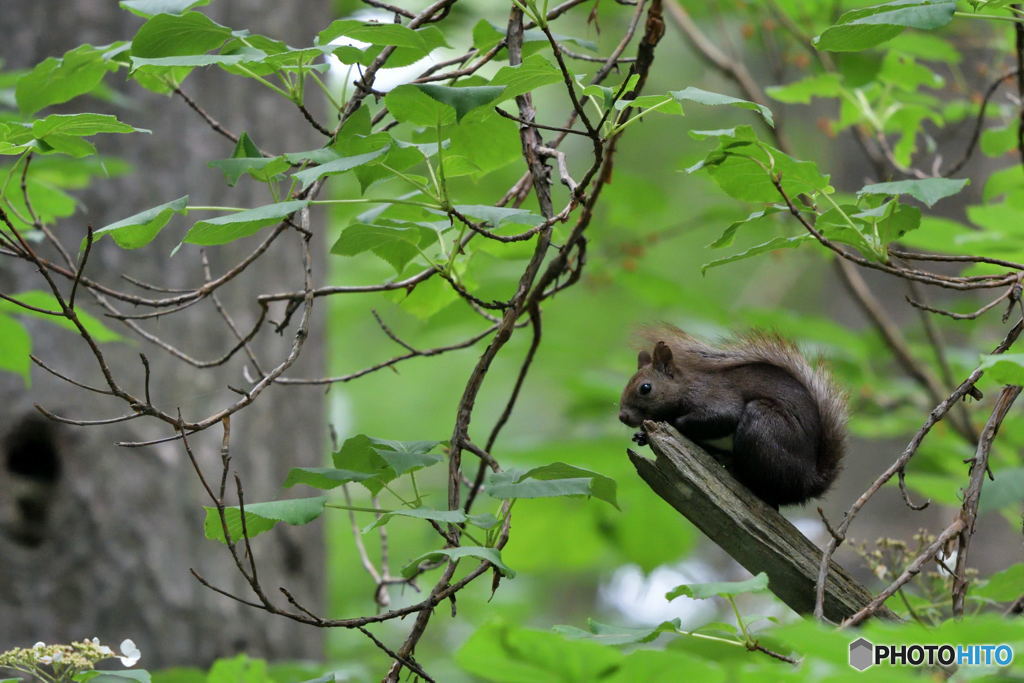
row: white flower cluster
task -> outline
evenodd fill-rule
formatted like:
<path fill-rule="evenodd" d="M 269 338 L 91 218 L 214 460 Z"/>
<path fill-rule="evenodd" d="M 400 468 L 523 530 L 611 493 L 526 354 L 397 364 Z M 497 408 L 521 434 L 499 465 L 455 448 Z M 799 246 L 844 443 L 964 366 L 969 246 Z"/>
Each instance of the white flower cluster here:
<path fill-rule="evenodd" d="M 58 644 L 48 645 L 41 641 L 36 643 L 30 648 L 17 648 L 0 653 L 0 668 L 7 668 L 38 676 L 44 680 L 67 681 L 77 673 L 94 669 L 96 663 L 105 659 L 118 658 L 125 667 L 135 666 L 142 654 L 131 639 L 124 639 L 120 645 L 120 655 L 94 637 L 68 644 Z M 49 674 L 41 675 L 41 667 L 47 667 Z"/>

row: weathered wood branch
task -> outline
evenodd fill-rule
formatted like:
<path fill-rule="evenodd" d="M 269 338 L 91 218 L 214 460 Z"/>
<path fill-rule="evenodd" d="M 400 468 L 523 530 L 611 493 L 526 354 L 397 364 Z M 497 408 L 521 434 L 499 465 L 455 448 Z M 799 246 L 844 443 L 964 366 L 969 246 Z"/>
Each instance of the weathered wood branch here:
<path fill-rule="evenodd" d="M 629 450 L 628 454 L 638 472 L 651 488 L 751 573 L 765 572 L 769 578 L 769 590 L 798 613 L 807 614 L 814 612 L 815 586 L 822 551 L 781 515 L 738 482 L 711 456 L 664 423 L 645 422 L 644 427 L 649 442 L 657 457 L 654 461 Z M 825 589 L 824 615 L 837 624 L 870 603 L 872 595 L 840 566 L 832 561 Z M 888 619 L 897 619 L 895 614 L 883 608 L 876 615 Z"/>

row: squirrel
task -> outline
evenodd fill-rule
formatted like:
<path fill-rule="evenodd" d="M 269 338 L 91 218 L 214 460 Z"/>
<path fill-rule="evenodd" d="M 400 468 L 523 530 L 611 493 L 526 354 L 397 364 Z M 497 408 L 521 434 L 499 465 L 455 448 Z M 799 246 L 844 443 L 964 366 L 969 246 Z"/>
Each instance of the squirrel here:
<path fill-rule="evenodd" d="M 823 367 L 812 367 L 792 343 L 772 334 L 752 333 L 716 347 L 698 340 L 673 326 L 663 325 L 645 330 L 642 335 L 653 346 L 653 352 L 640 351 L 637 370 L 621 396 L 619 419 L 628 426 L 639 427 L 644 420 L 666 421 L 714 456 L 739 481 L 776 510 L 781 505 L 800 504 L 824 494 L 840 472 L 846 432 L 846 399 Z M 732 436 L 732 449 L 724 449 L 712 442 Z M 633 437 L 641 446 L 647 442 L 642 431 Z"/>

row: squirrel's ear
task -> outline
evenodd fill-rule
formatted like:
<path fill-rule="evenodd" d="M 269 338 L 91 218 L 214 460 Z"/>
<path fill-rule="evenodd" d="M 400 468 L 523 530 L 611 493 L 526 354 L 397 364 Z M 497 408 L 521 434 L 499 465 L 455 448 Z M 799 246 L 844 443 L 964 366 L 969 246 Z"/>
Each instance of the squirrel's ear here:
<path fill-rule="evenodd" d="M 670 376 L 673 374 L 673 355 L 669 346 L 662 341 L 659 341 L 654 348 L 653 359 L 653 363 L 655 370 Z"/>
<path fill-rule="evenodd" d="M 642 368 L 647 365 L 651 364 L 652 360 L 651 354 L 648 351 L 644 350 L 639 352 L 638 357 L 638 369 Z"/>

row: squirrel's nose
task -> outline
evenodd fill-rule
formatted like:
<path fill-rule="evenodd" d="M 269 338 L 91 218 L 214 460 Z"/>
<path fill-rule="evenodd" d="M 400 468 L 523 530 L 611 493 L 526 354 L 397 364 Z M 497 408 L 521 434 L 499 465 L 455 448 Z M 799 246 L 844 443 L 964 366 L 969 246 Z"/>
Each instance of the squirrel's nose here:
<path fill-rule="evenodd" d="M 628 412 L 623 408 L 619 413 L 619 420 L 628 426 L 630 426 L 630 417 Z"/>

